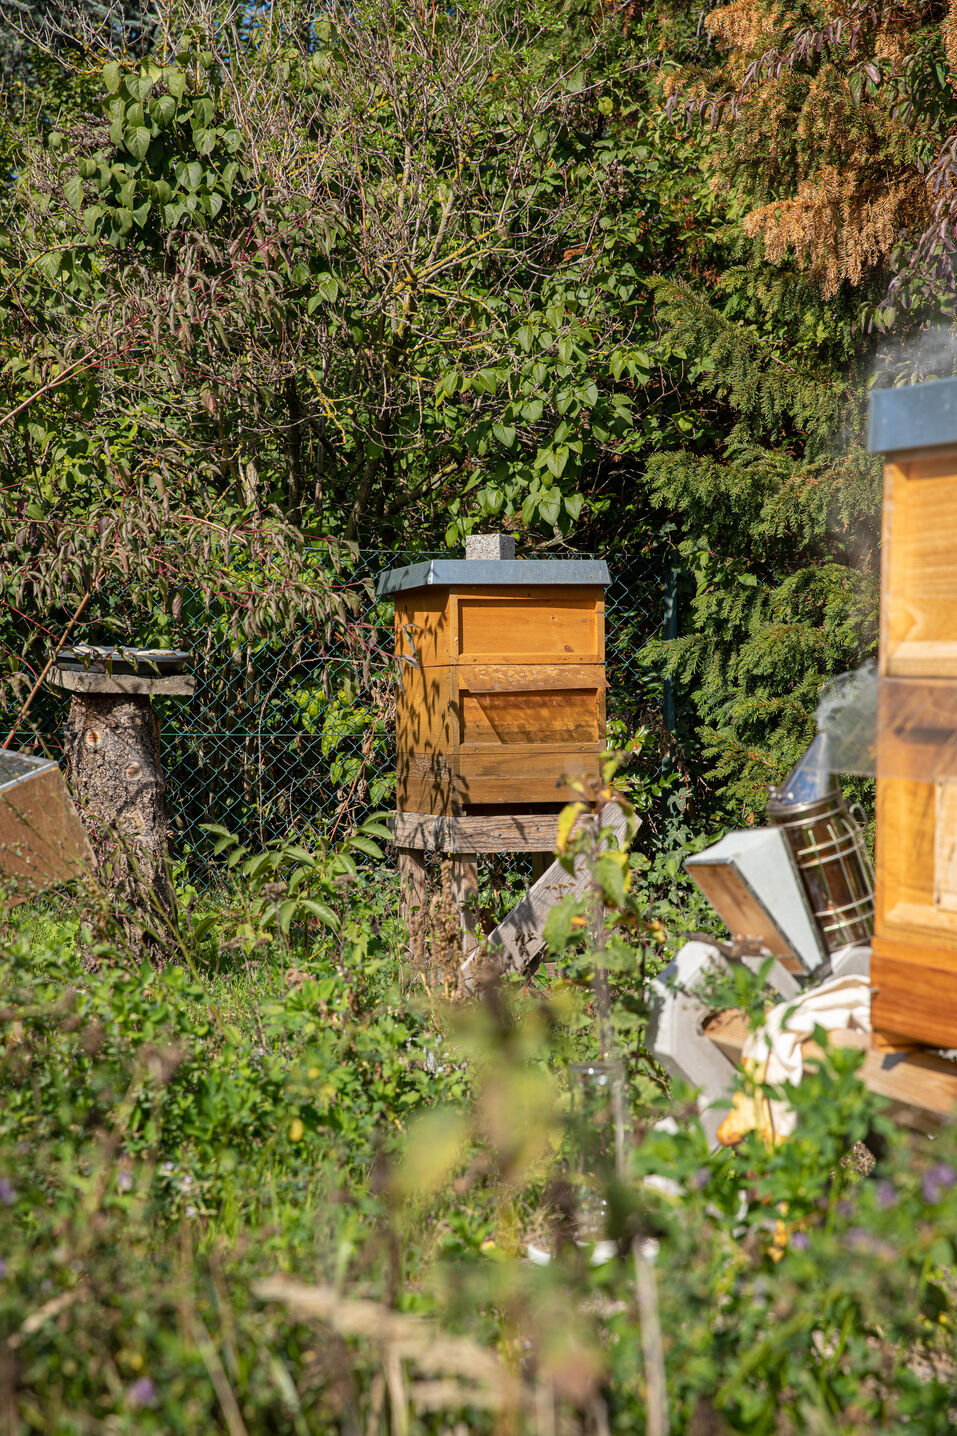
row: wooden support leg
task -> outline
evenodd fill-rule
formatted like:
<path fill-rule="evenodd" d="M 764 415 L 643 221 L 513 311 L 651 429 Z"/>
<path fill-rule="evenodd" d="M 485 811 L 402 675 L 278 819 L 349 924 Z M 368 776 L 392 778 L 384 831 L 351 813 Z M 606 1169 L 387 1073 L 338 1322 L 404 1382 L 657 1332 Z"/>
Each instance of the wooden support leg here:
<path fill-rule="evenodd" d="M 461 916 L 463 939 L 463 961 L 469 959 L 477 949 L 480 941 L 480 926 L 478 916 L 478 860 L 476 854 L 457 854 L 452 860 L 453 887 L 455 899 Z"/>
<path fill-rule="evenodd" d="M 428 901 L 425 854 L 423 850 L 399 847 L 398 852 L 399 890 L 399 915 L 402 922 L 408 927 L 410 935 L 410 952 L 412 957 L 422 959 L 424 955 L 424 940 Z"/>
<path fill-rule="evenodd" d="M 533 851 L 529 853 L 530 860 L 531 880 L 533 884 L 543 876 L 554 860 L 553 852 Z"/>

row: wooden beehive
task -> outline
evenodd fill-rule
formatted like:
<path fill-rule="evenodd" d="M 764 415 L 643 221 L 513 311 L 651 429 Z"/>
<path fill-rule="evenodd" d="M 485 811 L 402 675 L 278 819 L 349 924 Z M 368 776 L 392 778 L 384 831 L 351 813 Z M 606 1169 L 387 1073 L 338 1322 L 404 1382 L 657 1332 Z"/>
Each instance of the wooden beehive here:
<path fill-rule="evenodd" d="M 945 380 L 872 394 L 869 448 L 885 454 L 877 775 L 876 912 L 871 964 L 873 994 L 872 1025 L 876 1032 L 942 1047 L 957 1047 L 957 764 L 953 761 L 957 731 L 957 380 Z"/>
<path fill-rule="evenodd" d="M 577 794 L 572 784 L 597 777 L 605 741 L 604 598 L 608 575 L 606 563 L 581 560 L 433 560 L 390 572 L 379 581 L 379 594 L 395 596 L 396 650 L 402 661 L 397 717 L 397 811 L 451 815 L 558 806 Z"/>

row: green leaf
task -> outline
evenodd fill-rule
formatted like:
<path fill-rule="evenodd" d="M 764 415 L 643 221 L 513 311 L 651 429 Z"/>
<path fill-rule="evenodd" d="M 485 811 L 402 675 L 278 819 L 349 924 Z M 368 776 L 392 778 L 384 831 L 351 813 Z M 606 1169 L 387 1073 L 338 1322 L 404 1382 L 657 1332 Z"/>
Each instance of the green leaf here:
<path fill-rule="evenodd" d="M 348 841 L 350 847 L 364 853 L 368 856 L 378 859 L 384 859 L 384 854 L 381 848 L 369 837 L 358 835 L 353 835 Z"/>
<path fill-rule="evenodd" d="M 164 95 L 150 102 L 149 110 L 152 118 L 159 128 L 167 128 L 176 116 L 177 106 L 175 99 L 170 95 Z"/>
<path fill-rule="evenodd" d="M 516 438 L 516 431 L 514 427 L 502 424 L 493 424 L 493 433 L 495 437 L 505 448 L 510 449 L 514 446 Z"/>
<path fill-rule="evenodd" d="M 125 139 L 126 147 L 135 158 L 142 161 L 146 155 L 152 138 L 151 133 L 145 126 L 138 126 L 132 132 L 127 134 Z"/>
<path fill-rule="evenodd" d="M 560 491 L 552 488 L 543 495 L 539 504 L 539 513 L 542 520 L 547 523 L 554 525 L 558 520 L 562 505 Z"/>
<path fill-rule="evenodd" d="M 547 450 L 545 454 L 545 464 L 554 477 L 560 477 L 566 466 L 569 455 L 569 450 L 566 444 L 560 444 L 554 448 Z"/>
<path fill-rule="evenodd" d="M 163 71 L 163 77 L 170 94 L 175 100 L 181 101 L 186 92 L 187 84 L 185 74 L 178 68 L 172 66 Z"/>
<path fill-rule="evenodd" d="M 557 903 L 551 908 L 546 918 L 543 934 L 547 947 L 554 952 L 561 952 L 577 932 L 583 931 L 584 925 L 581 919 L 584 915 L 584 906 L 582 900 L 569 895 Z"/>
<path fill-rule="evenodd" d="M 115 94 L 119 89 L 122 82 L 123 74 L 120 65 L 115 62 L 109 62 L 103 67 L 102 76 L 105 87 L 110 94 Z"/>
<path fill-rule="evenodd" d="M 600 886 L 607 901 L 615 907 L 623 907 L 626 901 L 625 880 L 625 865 L 618 860 L 621 855 L 603 854 L 593 866 L 593 876 Z"/>
<path fill-rule="evenodd" d="M 338 931 L 340 926 L 340 919 L 333 909 L 324 904 L 311 899 L 302 899 L 299 904 L 301 908 L 316 917 L 321 923 L 334 931 Z"/>
<path fill-rule="evenodd" d="M 531 423 L 536 423 L 541 419 L 543 411 L 543 402 L 539 399 L 532 399 L 522 405 L 521 410 L 522 417 L 527 421 Z"/>
<path fill-rule="evenodd" d="M 202 165 L 195 161 L 190 163 L 186 167 L 186 177 L 187 187 L 191 192 L 195 192 L 201 186 L 203 175 L 203 169 Z"/>
<path fill-rule="evenodd" d="M 84 195 L 83 181 L 78 174 L 67 179 L 63 185 L 63 192 L 68 203 L 75 212 L 79 213 Z"/>
<path fill-rule="evenodd" d="M 39 260 L 36 261 L 36 267 L 45 278 L 54 281 L 60 278 L 60 257 L 55 250 L 47 250 L 47 254 L 40 254 Z"/>

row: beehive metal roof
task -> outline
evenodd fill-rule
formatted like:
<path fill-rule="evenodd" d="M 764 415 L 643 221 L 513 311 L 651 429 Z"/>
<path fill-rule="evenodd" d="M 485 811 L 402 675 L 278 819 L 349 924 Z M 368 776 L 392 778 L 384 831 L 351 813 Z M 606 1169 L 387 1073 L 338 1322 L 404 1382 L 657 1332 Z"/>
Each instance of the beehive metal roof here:
<path fill-rule="evenodd" d="M 869 402 L 868 447 L 869 452 L 883 454 L 957 444 L 957 378 L 947 378 L 896 388 L 872 391 Z"/>
<path fill-rule="evenodd" d="M 376 591 L 378 597 L 424 587 L 484 587 L 538 585 L 598 585 L 607 586 L 610 582 L 607 564 L 604 560 L 561 559 L 531 560 L 433 559 L 384 572 L 379 578 Z"/>
<path fill-rule="evenodd" d="M 9 750 L 0 750 L 0 790 L 5 790 L 34 777 L 41 773 L 57 767 L 56 763 L 50 759 L 36 757 Z"/>

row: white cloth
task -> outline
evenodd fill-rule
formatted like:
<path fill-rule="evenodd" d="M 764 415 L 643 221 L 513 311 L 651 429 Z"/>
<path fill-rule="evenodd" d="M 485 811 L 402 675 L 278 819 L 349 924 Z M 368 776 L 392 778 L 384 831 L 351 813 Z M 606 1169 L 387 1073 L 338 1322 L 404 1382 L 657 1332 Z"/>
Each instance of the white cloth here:
<path fill-rule="evenodd" d="M 801 1044 L 812 1036 L 815 1026 L 830 1032 L 853 1030 L 869 1033 L 871 1029 L 870 1012 L 871 997 L 869 979 L 857 975 L 835 978 L 792 999 L 780 1003 L 769 1012 L 764 1025 L 748 1037 L 742 1051 L 742 1063 L 756 1073 L 764 1066 L 763 1080 L 772 1086 L 787 1082 L 796 1085 L 802 1080 L 804 1064 Z M 774 1132 L 778 1138 L 791 1135 L 796 1127 L 796 1116 L 789 1103 L 773 1100 L 770 1104 Z"/>

